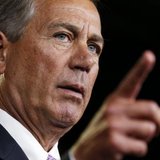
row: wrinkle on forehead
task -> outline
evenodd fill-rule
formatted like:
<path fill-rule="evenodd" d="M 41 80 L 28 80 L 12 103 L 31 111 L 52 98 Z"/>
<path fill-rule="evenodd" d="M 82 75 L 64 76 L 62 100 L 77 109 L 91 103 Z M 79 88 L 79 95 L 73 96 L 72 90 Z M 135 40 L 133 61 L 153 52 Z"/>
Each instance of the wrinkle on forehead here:
<path fill-rule="evenodd" d="M 67 16 L 67 20 L 68 22 L 67 12 L 70 17 L 70 21 L 72 21 L 72 18 L 74 18 L 74 22 L 77 23 L 77 24 L 82 22 L 83 20 L 85 24 L 87 22 L 94 24 L 94 27 L 99 28 L 101 32 L 101 28 L 100 17 L 96 7 L 95 6 L 90 0 L 37 0 L 37 14 L 36 16 L 38 21 L 39 21 L 44 24 L 46 24 L 47 20 L 49 22 L 58 21 L 64 21 L 64 23 Z M 61 13 L 65 15 L 62 18 Z M 38 24 L 38 23 L 39 22 L 35 23 Z M 81 18 L 81 22 L 80 21 Z"/>
<path fill-rule="evenodd" d="M 88 6 L 93 9 L 97 8 L 96 7 L 92 1 L 90 0 L 36 0 L 38 5 L 38 2 L 40 4 L 44 4 L 42 5 L 46 4 L 51 5 L 56 4 L 57 7 L 58 5 L 61 6 L 62 4 L 65 5 L 77 4 L 79 6 L 80 5 L 84 7 L 85 9 L 85 7 L 88 8 Z"/>
<path fill-rule="evenodd" d="M 61 17 L 59 13 L 62 13 L 63 12 L 71 16 L 70 19 L 71 21 L 73 17 L 74 19 L 74 20 L 76 24 L 81 23 L 81 21 L 84 21 L 84 23 L 88 23 L 88 25 L 94 23 L 94 25 L 98 25 L 96 26 L 100 27 L 100 21 L 99 16 L 95 15 L 96 14 L 91 14 L 89 11 L 83 10 L 79 8 L 63 7 L 65 8 L 61 7 L 55 7 L 54 10 L 55 18 L 53 19 L 58 21 L 59 19 L 61 22 L 62 18 L 64 22 L 65 20 L 65 14 L 63 18 Z"/>
<path fill-rule="evenodd" d="M 37 2 L 37 8 L 41 10 L 43 10 L 43 12 L 53 11 L 53 7 L 55 9 L 66 9 L 71 11 L 75 11 L 76 8 L 76 11 L 83 12 L 86 16 L 90 13 L 94 18 L 96 16 L 100 18 L 99 15 L 98 11 L 96 7 L 93 3 L 92 1 L 88 0 L 36 0 Z"/>

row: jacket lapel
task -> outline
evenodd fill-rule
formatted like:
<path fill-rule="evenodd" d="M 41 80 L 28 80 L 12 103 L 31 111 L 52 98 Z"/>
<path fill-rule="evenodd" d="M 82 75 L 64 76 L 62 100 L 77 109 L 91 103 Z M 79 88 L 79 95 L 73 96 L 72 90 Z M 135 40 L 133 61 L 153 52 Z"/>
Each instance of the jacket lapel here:
<path fill-rule="evenodd" d="M 17 143 L 5 129 L 1 124 L 0 126 L 0 160 L 28 160 L 28 159 L 25 154 Z"/>

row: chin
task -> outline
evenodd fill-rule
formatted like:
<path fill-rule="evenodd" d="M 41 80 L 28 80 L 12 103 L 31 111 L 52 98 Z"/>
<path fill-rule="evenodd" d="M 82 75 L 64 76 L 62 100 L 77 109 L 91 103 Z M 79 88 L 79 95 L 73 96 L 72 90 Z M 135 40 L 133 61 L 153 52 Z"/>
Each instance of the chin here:
<path fill-rule="evenodd" d="M 62 118 L 57 121 L 56 125 L 61 128 L 70 128 L 74 126 L 80 119 L 82 115 L 80 112 L 78 115 L 78 112 L 68 112 L 66 113 L 65 111 L 65 114 L 63 114 Z"/>
<path fill-rule="evenodd" d="M 62 119 L 59 120 L 55 119 L 57 120 L 53 119 L 52 120 L 52 125 L 57 128 L 62 129 L 69 129 L 73 127 L 78 121 L 80 119 L 74 119 L 76 118 L 71 119 L 70 117 L 70 119 L 66 118 L 65 120 L 65 117 L 62 121 Z"/>
<path fill-rule="evenodd" d="M 74 103 L 71 101 L 64 101 L 55 105 L 53 106 L 55 107 L 50 107 L 50 119 L 52 123 L 55 127 L 64 129 L 65 128 L 70 128 L 72 127 L 79 121 L 83 114 L 85 109 L 86 108 L 84 104 L 80 104 Z"/>

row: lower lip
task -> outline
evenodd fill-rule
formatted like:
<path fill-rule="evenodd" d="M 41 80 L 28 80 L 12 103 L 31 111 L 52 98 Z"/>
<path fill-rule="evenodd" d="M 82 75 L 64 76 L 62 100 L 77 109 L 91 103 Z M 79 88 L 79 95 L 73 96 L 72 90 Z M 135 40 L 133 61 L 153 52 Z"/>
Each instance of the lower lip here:
<path fill-rule="evenodd" d="M 63 88 L 59 88 L 59 91 L 62 92 L 63 95 L 66 95 L 77 99 L 82 100 L 83 97 L 82 94 L 68 89 Z"/>

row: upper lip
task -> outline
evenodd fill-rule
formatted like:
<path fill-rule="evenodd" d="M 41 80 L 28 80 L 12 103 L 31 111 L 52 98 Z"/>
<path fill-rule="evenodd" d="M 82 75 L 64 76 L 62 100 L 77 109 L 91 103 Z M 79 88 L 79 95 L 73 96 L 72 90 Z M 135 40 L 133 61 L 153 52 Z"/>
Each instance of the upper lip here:
<path fill-rule="evenodd" d="M 77 83 L 73 84 L 75 83 L 70 84 L 72 83 L 64 83 L 66 84 L 58 85 L 58 88 L 61 88 L 71 90 L 75 92 L 80 93 L 83 97 L 85 93 L 85 89 L 83 85 Z"/>

